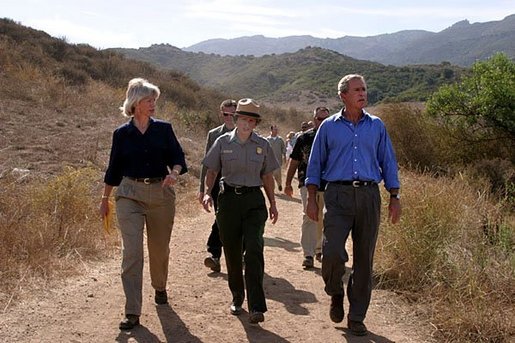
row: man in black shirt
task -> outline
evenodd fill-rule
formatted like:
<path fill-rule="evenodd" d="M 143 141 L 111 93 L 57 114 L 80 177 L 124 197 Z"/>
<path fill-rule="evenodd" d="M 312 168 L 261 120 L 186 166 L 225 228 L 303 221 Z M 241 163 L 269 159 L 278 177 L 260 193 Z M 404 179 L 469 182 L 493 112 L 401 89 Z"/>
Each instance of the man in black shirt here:
<path fill-rule="evenodd" d="M 290 157 L 290 161 L 288 167 L 284 192 L 287 196 L 292 196 L 293 190 L 291 183 L 296 170 L 298 171 L 298 175 L 299 185 L 303 207 L 303 220 L 301 234 L 301 243 L 304 255 L 304 259 L 302 266 L 307 269 L 314 267 L 314 256 L 320 263 L 322 256 L 321 251 L 323 231 L 323 223 L 322 216 L 320 213 L 318 222 L 315 222 L 306 215 L 307 193 L 307 189 L 304 183 L 309 156 L 316 132 L 323 120 L 329 116 L 329 110 L 324 107 L 317 107 L 314 111 L 314 115 L 313 120 L 314 124 L 314 128 L 306 131 L 298 137 Z M 320 187 L 320 191 L 317 197 L 317 201 L 319 205 L 319 210 L 322 211 L 324 202 L 323 197 L 323 187 Z"/>

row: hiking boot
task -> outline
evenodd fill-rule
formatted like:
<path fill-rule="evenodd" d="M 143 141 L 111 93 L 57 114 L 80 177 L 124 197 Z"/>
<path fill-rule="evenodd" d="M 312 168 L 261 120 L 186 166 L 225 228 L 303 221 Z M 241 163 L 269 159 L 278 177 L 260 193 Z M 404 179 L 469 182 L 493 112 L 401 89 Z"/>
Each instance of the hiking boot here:
<path fill-rule="evenodd" d="M 168 299 L 166 290 L 162 291 L 155 290 L 155 303 L 161 305 L 166 304 L 168 303 Z"/>
<path fill-rule="evenodd" d="M 361 321 L 355 321 L 348 319 L 348 325 L 347 325 L 352 334 L 356 336 L 362 336 L 367 335 L 367 329 L 363 322 Z"/>
<path fill-rule="evenodd" d="M 306 256 L 302 264 L 303 267 L 307 269 L 315 267 L 314 266 L 314 261 L 312 256 Z"/>
<path fill-rule="evenodd" d="M 344 297 L 341 293 L 340 295 L 334 295 L 331 297 L 330 314 L 330 318 L 333 322 L 338 323 L 342 322 L 344 317 L 344 312 L 343 303 Z"/>
<path fill-rule="evenodd" d="M 262 312 L 258 311 L 251 311 L 250 315 L 249 316 L 249 323 L 253 324 L 257 324 L 264 321 L 264 315 Z"/>
<path fill-rule="evenodd" d="M 120 322 L 119 327 L 120 330 L 130 330 L 134 328 L 136 326 L 140 324 L 139 321 L 139 316 L 137 315 L 127 314 L 124 319 Z"/>
<path fill-rule="evenodd" d="M 209 268 L 214 272 L 220 272 L 221 270 L 220 260 L 219 258 L 211 257 L 206 257 L 204 261 L 204 265 Z"/>

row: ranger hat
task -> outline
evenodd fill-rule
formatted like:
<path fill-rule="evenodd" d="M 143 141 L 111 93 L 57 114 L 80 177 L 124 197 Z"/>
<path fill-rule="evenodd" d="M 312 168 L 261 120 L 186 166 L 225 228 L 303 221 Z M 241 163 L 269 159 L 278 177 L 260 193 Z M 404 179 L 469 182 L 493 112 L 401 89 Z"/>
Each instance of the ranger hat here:
<path fill-rule="evenodd" d="M 243 115 L 260 119 L 261 117 L 259 113 L 260 106 L 259 105 L 255 100 L 249 98 L 239 99 L 236 110 L 236 112 L 234 113 Z"/>

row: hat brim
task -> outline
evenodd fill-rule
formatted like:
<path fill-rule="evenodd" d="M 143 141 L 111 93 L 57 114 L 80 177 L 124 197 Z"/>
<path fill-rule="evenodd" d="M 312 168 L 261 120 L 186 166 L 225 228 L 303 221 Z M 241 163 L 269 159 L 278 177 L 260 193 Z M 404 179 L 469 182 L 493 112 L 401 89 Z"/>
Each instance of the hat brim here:
<path fill-rule="evenodd" d="M 251 112 L 241 111 L 236 111 L 235 114 L 243 115 L 251 117 L 258 118 L 258 119 L 261 118 L 260 114 Z"/>

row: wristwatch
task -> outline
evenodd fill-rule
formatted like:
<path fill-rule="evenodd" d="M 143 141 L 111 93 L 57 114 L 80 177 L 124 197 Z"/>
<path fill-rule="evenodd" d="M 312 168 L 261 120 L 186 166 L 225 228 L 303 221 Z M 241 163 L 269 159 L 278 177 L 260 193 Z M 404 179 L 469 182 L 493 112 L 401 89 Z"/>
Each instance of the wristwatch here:
<path fill-rule="evenodd" d="M 400 194 L 398 193 L 396 194 L 390 194 L 390 198 L 394 198 L 398 200 L 400 200 Z"/>

